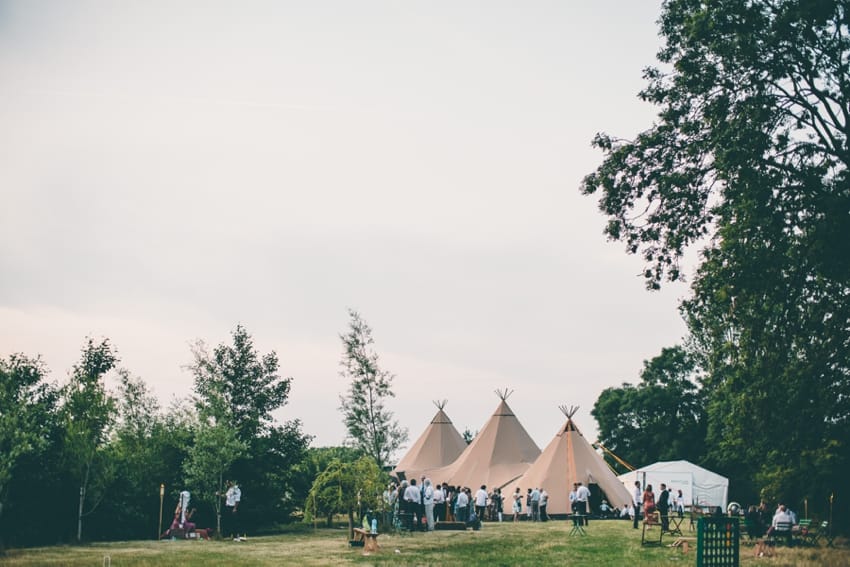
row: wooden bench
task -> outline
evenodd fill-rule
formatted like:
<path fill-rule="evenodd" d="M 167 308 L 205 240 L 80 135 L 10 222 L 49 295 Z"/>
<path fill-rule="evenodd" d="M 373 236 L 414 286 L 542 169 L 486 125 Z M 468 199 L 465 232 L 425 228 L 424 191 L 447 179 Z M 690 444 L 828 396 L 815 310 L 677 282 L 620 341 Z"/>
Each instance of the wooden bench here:
<path fill-rule="evenodd" d="M 355 528 L 353 529 L 355 536 L 355 541 L 364 541 L 364 553 L 376 552 L 380 549 L 377 540 L 379 535 L 377 532 L 373 532 L 360 528 Z"/>
<path fill-rule="evenodd" d="M 689 550 L 691 545 L 695 545 L 697 542 L 697 537 L 689 537 L 683 536 L 678 538 L 668 547 L 680 547 L 683 553 L 687 554 Z"/>

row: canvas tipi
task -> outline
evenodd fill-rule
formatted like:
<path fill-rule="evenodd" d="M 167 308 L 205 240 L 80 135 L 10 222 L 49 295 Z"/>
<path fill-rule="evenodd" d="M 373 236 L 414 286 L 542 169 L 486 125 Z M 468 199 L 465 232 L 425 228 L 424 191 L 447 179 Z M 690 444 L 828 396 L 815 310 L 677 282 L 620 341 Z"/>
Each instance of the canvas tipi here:
<path fill-rule="evenodd" d="M 545 488 L 549 495 L 548 514 L 566 514 L 570 513 L 568 497 L 574 483 L 581 482 L 592 489 L 596 484 L 612 507 L 620 507 L 631 501 L 630 493 L 610 469 L 604 460 L 584 437 L 575 425 L 572 418 L 578 408 L 561 406 L 561 411 L 566 415 L 567 420 L 539 457 L 520 479 L 510 484 L 503 492 L 507 498 L 519 487 L 522 494 L 529 488 Z"/>
<path fill-rule="evenodd" d="M 394 472 L 400 478 L 418 478 L 420 474 L 426 474 L 430 470 L 446 466 L 454 462 L 468 445 L 453 425 L 451 421 L 444 411 L 446 400 L 434 401 L 438 411 L 425 430 L 398 463 Z"/>
<path fill-rule="evenodd" d="M 540 449 L 529 435 L 509 406 L 506 401 L 511 392 L 497 390 L 500 402 L 496 410 L 481 430 L 458 458 L 449 466 L 430 472 L 430 477 L 436 482 L 445 482 L 453 486 L 466 486 L 472 488 L 485 484 L 489 490 L 502 487 L 521 476 L 540 454 Z"/>

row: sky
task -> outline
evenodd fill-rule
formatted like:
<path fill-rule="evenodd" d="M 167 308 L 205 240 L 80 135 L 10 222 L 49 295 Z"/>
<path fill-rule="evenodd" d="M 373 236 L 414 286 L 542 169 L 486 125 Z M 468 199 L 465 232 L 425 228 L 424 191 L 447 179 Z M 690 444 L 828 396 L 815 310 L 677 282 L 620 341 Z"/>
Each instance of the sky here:
<path fill-rule="evenodd" d="M 315 446 L 339 445 L 346 436 L 338 404 L 349 384 L 338 374 L 349 309 L 357 310 L 371 327 L 382 367 L 395 375 L 389 406 L 414 441 L 437 411 L 431 401 L 447 399 L 446 411 L 459 430 L 479 430 L 499 404 L 495 389 L 513 390 L 507 402 L 542 449 L 565 419 L 558 405 L 579 405 L 576 422 L 592 441 L 597 431 L 590 411 L 603 388 L 638 381 L 643 362 L 680 341 L 686 330 L 676 307 L 688 288 L 680 283 L 648 293 L 640 276 L 642 261 L 605 238 L 596 198 L 580 195 L 580 182 L 603 158 L 589 143 L 601 131 L 628 138 L 651 125 L 656 110 L 638 99 L 643 69 L 656 61 L 660 1 L 530 2 L 468 1 L 168 2 L 0 1 L 0 357 L 16 352 L 42 356 L 55 382 L 64 382 L 87 337 L 110 338 L 125 368 L 145 381 L 163 404 L 192 392 L 190 344 L 199 339 L 213 346 L 227 341 L 237 324 L 245 325 L 259 351 L 279 354 L 282 374 L 293 378 L 289 404 L 275 414 L 279 420 L 300 419 Z"/>

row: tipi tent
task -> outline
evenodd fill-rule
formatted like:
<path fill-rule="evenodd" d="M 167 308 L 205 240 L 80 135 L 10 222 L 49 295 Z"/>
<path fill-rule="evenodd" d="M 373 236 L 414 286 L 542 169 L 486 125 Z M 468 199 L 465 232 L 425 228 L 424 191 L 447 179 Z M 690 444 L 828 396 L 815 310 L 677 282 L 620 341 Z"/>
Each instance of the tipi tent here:
<path fill-rule="evenodd" d="M 523 495 L 529 487 L 545 489 L 549 495 L 549 502 L 547 510 L 548 514 L 568 514 L 570 510 L 568 496 L 575 482 L 581 482 L 587 486 L 597 485 L 612 506 L 620 507 L 631 501 L 630 493 L 618 479 L 601 456 L 593 448 L 574 424 L 572 417 L 578 409 L 561 406 L 561 410 L 567 417 L 566 423 L 561 427 L 540 456 L 521 478 L 510 484 L 503 492 L 507 502 L 518 487 Z"/>
<path fill-rule="evenodd" d="M 510 392 L 506 391 L 497 391 L 500 401 L 497 408 L 481 430 L 455 462 L 444 468 L 430 471 L 430 477 L 436 482 L 445 482 L 453 486 L 466 486 L 474 488 L 484 484 L 490 489 L 502 487 L 521 476 L 540 454 L 540 449 L 529 435 L 506 402 Z"/>
<path fill-rule="evenodd" d="M 718 474 L 685 460 L 657 462 L 622 475 L 618 477 L 625 486 L 633 486 L 636 480 L 640 481 L 642 487 L 648 484 L 652 484 L 655 491 L 662 482 L 675 491 L 682 490 L 686 505 L 712 506 L 719 507 L 725 511 L 728 501 L 728 479 Z"/>
<path fill-rule="evenodd" d="M 425 430 L 398 463 L 395 469 L 395 474 L 400 477 L 409 478 L 416 478 L 421 474 L 432 469 L 443 467 L 454 462 L 468 445 L 453 425 L 451 421 L 444 411 L 446 400 L 434 402 L 437 407 L 438 411 Z"/>

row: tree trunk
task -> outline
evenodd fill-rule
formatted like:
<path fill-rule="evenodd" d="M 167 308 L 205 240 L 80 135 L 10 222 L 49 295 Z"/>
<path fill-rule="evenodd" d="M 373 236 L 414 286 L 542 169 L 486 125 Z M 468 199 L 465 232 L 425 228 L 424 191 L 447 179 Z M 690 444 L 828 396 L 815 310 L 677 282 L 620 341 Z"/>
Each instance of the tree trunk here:
<path fill-rule="evenodd" d="M 84 485 L 81 485 L 79 495 L 78 517 L 77 534 L 77 542 L 80 543 L 82 536 L 82 524 L 83 510 L 85 495 L 85 489 Z"/>
<path fill-rule="evenodd" d="M 221 496 L 222 480 L 222 474 L 220 471 L 219 480 L 218 490 L 216 493 L 216 503 L 215 507 L 217 520 L 216 533 L 219 539 L 223 539 L 223 535 L 221 531 L 221 502 L 222 494 Z"/>
<path fill-rule="evenodd" d="M 349 538 L 349 540 L 354 540 L 354 513 L 352 508 L 349 508 L 348 515 Z"/>

